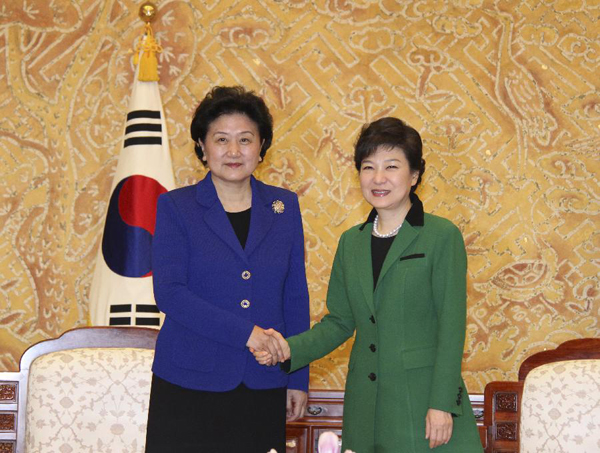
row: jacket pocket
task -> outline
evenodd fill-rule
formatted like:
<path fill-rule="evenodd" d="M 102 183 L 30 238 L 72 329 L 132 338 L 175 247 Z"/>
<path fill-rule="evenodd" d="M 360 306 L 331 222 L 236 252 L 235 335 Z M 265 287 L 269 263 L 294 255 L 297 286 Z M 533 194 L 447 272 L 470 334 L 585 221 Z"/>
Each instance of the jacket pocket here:
<path fill-rule="evenodd" d="M 173 346 L 172 355 L 174 363 L 178 368 L 206 372 L 211 372 L 215 367 L 216 359 L 218 347 L 217 343 L 187 331 L 182 333 L 178 338 L 179 341 L 174 341 Z"/>
<path fill-rule="evenodd" d="M 432 366 L 434 365 L 436 356 L 436 347 L 429 347 L 427 348 L 421 348 L 403 352 L 403 361 L 404 369 L 411 369 Z"/>
<path fill-rule="evenodd" d="M 423 253 L 415 253 L 417 254 L 413 254 L 405 256 L 399 258 L 400 261 L 403 261 L 413 259 L 425 258 L 425 254 Z"/>
<path fill-rule="evenodd" d="M 398 258 L 397 263 L 399 269 L 427 269 L 428 265 L 428 259 L 424 253 L 418 253 L 405 256 Z"/>

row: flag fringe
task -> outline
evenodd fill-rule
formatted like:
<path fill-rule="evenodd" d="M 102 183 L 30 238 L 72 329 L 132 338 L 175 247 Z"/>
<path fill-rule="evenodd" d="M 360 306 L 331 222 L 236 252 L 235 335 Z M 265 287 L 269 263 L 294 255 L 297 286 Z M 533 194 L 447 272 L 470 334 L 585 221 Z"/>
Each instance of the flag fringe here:
<path fill-rule="evenodd" d="M 139 65 L 138 80 L 147 82 L 152 81 L 159 81 L 158 68 L 158 63 L 156 55 L 157 52 L 162 52 L 162 48 L 155 40 L 152 29 L 149 23 L 146 23 L 145 28 L 145 33 L 143 39 L 136 45 L 134 59 L 134 64 Z M 140 52 L 142 53 L 141 58 L 140 57 Z"/>

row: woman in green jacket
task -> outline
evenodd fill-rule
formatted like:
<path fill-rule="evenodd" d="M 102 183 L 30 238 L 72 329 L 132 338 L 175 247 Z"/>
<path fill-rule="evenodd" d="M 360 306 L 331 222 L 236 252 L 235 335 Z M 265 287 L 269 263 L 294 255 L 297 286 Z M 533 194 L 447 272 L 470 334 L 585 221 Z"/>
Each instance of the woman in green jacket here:
<path fill-rule="evenodd" d="M 461 374 L 461 365 L 466 329 L 466 281 L 467 261 L 464 243 L 459 229 L 446 219 L 424 212 L 422 203 L 414 192 L 421 180 L 425 165 L 422 155 L 422 143 L 418 132 L 397 118 L 382 118 L 364 127 L 355 146 L 355 162 L 364 199 L 374 207 L 367 220 L 345 232 L 341 237 L 334 261 L 327 297 L 328 314 L 310 330 L 287 339 L 274 332 L 286 353 L 284 365 L 290 372 L 299 369 L 331 352 L 357 332 L 350 359 L 345 391 L 343 425 L 343 447 L 359 453 L 409 453 L 428 452 L 479 453 L 483 451 L 471 406 Z M 254 352 L 260 363 L 271 364 L 278 359 L 265 352 Z"/>

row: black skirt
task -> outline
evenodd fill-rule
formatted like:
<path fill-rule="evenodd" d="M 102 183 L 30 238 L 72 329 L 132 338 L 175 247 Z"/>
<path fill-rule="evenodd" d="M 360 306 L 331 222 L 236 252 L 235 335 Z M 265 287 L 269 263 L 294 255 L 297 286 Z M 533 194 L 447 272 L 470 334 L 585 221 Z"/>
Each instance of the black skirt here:
<path fill-rule="evenodd" d="M 242 384 L 233 390 L 225 392 L 212 392 L 189 389 L 178 386 L 153 375 L 150 400 L 145 453 L 164 453 L 168 452 L 185 453 L 265 453 L 274 448 L 279 453 L 285 453 L 286 388 L 259 390 L 250 389 Z"/>

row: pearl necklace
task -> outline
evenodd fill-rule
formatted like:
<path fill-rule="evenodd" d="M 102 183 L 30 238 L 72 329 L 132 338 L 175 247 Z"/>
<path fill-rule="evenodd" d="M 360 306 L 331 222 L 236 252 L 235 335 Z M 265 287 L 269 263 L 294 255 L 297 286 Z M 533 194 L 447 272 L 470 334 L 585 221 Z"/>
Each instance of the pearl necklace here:
<path fill-rule="evenodd" d="M 373 232 L 376 237 L 381 238 L 388 238 L 393 236 L 397 234 L 402 225 L 402 222 L 395 228 L 391 231 L 389 233 L 383 234 L 379 233 L 378 228 L 378 215 L 376 215 L 373 225 Z"/>

